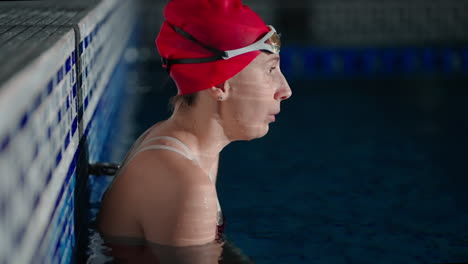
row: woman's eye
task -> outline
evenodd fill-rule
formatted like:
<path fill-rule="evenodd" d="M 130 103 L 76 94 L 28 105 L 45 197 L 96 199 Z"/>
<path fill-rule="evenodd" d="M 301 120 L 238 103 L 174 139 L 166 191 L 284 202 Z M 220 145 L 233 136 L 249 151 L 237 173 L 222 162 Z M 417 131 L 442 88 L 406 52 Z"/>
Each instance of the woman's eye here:
<path fill-rule="evenodd" d="M 271 67 L 269 71 L 269 73 L 272 73 L 276 68 L 276 66 L 272 67 Z"/>

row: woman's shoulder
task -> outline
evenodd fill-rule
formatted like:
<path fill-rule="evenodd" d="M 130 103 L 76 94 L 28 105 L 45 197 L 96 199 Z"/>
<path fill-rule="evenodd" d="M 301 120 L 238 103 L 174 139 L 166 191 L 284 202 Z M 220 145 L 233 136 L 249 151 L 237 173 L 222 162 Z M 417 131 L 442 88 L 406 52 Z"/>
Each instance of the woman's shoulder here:
<path fill-rule="evenodd" d="M 205 173 L 197 166 L 175 153 L 168 152 L 166 153 L 155 153 L 147 152 L 134 161 L 125 173 L 125 179 L 122 185 L 132 189 L 131 194 L 134 200 L 139 222 L 146 239 L 155 243 L 175 245 L 187 245 L 196 241 L 207 241 L 214 236 L 213 228 L 216 224 L 217 205 L 215 188 Z M 192 232 L 193 228 L 197 228 L 200 232 Z M 193 226 L 199 222 L 201 226 Z"/>
<path fill-rule="evenodd" d="M 154 206 L 158 203 L 165 203 L 169 199 L 182 199 L 186 198 L 192 200 L 197 199 L 205 199 L 207 195 L 215 195 L 216 191 L 214 186 L 204 171 L 198 166 L 174 153 L 169 152 L 164 154 L 147 152 L 141 155 L 132 162 L 119 177 L 119 183 L 115 183 L 119 189 L 123 188 L 127 189 L 127 195 L 132 197 L 141 204 L 150 203 Z"/>
<path fill-rule="evenodd" d="M 121 177 L 133 182 L 138 179 L 137 183 L 140 182 L 154 183 L 162 181 L 168 184 L 173 183 L 181 184 L 182 183 L 193 184 L 200 183 L 198 184 L 210 183 L 209 179 L 206 174 L 194 160 L 192 160 L 187 156 L 181 155 L 181 152 L 172 151 L 168 151 L 167 148 L 177 150 L 177 147 L 172 144 L 165 142 L 164 144 L 152 145 L 147 145 L 142 147 L 145 151 L 140 152 L 126 167 L 122 173 Z"/>
<path fill-rule="evenodd" d="M 106 194 L 101 211 L 104 212 L 103 216 L 112 216 L 102 218 L 102 224 L 110 225 L 102 230 L 112 235 L 119 235 L 120 230 L 135 230 L 128 233 L 138 236 L 144 235 L 149 241 L 156 242 L 179 243 L 180 234 L 173 238 L 168 231 L 177 227 L 171 226 L 177 222 L 189 224 L 191 219 L 215 219 L 217 210 L 215 187 L 204 172 L 197 166 L 183 157 L 169 151 L 146 151 L 141 153 L 119 173 L 119 175 Z M 190 230 L 190 226 L 185 226 L 185 231 Z M 116 223 L 108 223 L 118 221 L 114 219 L 121 219 Z M 116 228 L 110 228 L 115 224 Z M 118 212 L 120 216 L 114 215 Z M 128 224 L 128 228 L 123 226 Z"/>

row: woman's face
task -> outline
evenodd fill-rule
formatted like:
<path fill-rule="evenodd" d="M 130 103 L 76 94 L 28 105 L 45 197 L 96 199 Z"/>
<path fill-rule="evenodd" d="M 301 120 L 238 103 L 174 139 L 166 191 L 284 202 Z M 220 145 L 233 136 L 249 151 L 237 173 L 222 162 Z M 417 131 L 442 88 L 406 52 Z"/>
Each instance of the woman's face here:
<path fill-rule="evenodd" d="M 227 97 L 221 106 L 220 113 L 223 121 L 227 136 L 233 140 L 248 140 L 258 138 L 263 136 L 268 132 L 270 123 L 275 121 L 275 117 L 280 111 L 280 105 L 281 101 L 289 98 L 292 93 L 290 88 L 280 69 L 279 59 L 279 55 L 273 54 L 262 53 L 249 64 L 249 65 L 236 75 L 227 81 Z"/>

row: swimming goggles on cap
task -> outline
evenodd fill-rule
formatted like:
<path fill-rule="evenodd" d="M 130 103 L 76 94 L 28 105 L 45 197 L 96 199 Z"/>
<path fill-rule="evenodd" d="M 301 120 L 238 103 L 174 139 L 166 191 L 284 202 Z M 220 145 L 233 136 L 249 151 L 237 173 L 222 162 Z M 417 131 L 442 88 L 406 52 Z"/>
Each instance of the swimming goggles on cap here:
<path fill-rule="evenodd" d="M 215 54 L 215 56 L 210 57 L 198 58 L 172 59 L 161 58 L 163 67 L 165 67 L 169 73 L 170 69 L 170 66 L 174 64 L 182 64 L 203 63 L 216 61 L 221 60 L 226 60 L 249 52 L 258 50 L 267 51 L 274 54 L 279 54 L 281 45 L 280 36 L 276 31 L 273 26 L 269 25 L 270 31 L 263 37 L 259 40 L 252 44 L 242 48 L 231 50 L 226 51 L 222 51 L 204 44 L 199 41 L 192 36 L 188 33 L 177 27 L 173 25 L 169 24 L 175 31 L 184 37 L 199 45 Z"/>

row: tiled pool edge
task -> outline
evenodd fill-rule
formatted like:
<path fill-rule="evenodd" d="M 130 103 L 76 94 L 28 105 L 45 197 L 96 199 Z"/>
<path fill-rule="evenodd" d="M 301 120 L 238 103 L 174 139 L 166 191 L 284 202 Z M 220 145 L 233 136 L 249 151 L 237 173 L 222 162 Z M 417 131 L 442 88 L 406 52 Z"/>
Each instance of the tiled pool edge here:
<path fill-rule="evenodd" d="M 99 143 L 93 141 L 95 145 L 83 145 L 86 141 L 91 142 L 97 134 L 108 133 L 108 131 L 97 131 L 93 124 L 106 122 L 96 119 L 96 113 L 104 92 L 108 87 L 108 82 L 122 53 L 134 25 L 134 14 L 130 1 L 102 1 L 76 24 L 74 30 L 69 26 L 62 26 L 69 30 L 59 39 L 66 42 L 60 46 L 66 50 L 62 59 L 57 59 L 57 44 L 51 47 L 30 64 L 26 66 L 31 73 L 38 72 L 38 66 L 33 63 L 47 63 L 49 55 L 59 62 L 58 72 L 53 69 L 47 85 L 19 86 L 15 82 L 21 82 L 21 72 L 2 85 L 0 92 L 1 108 L 8 110 L 0 112 L 0 136 L 2 144 L 0 150 L 0 181 L 2 181 L 0 217 L 0 232 L 4 237 L 0 252 L 0 262 L 28 263 L 34 258 L 35 262 L 54 263 L 67 263 L 71 261 L 72 251 L 75 242 L 75 211 L 76 195 L 86 190 L 75 190 L 77 181 L 88 181 L 76 169 L 80 162 L 79 158 L 90 146 L 89 157 L 94 158 L 100 155 Z M 31 106 L 27 110 L 8 119 L 3 117 L 12 112 L 10 108 L 15 106 L 21 98 Z M 15 96 L 4 91 L 18 91 L 23 93 Z M 104 108 L 110 109 L 115 108 L 117 102 L 112 103 Z M 11 128 L 11 124 L 20 120 L 16 130 Z M 39 91 L 37 96 L 29 90 L 34 88 Z M 24 168 L 18 171 L 12 163 Z M 4 103 L 9 101 L 9 107 L 4 108 Z M 110 54 L 110 61 L 103 61 Z M 44 143 L 43 138 L 50 140 Z M 81 173 L 85 174 L 86 168 Z"/>

